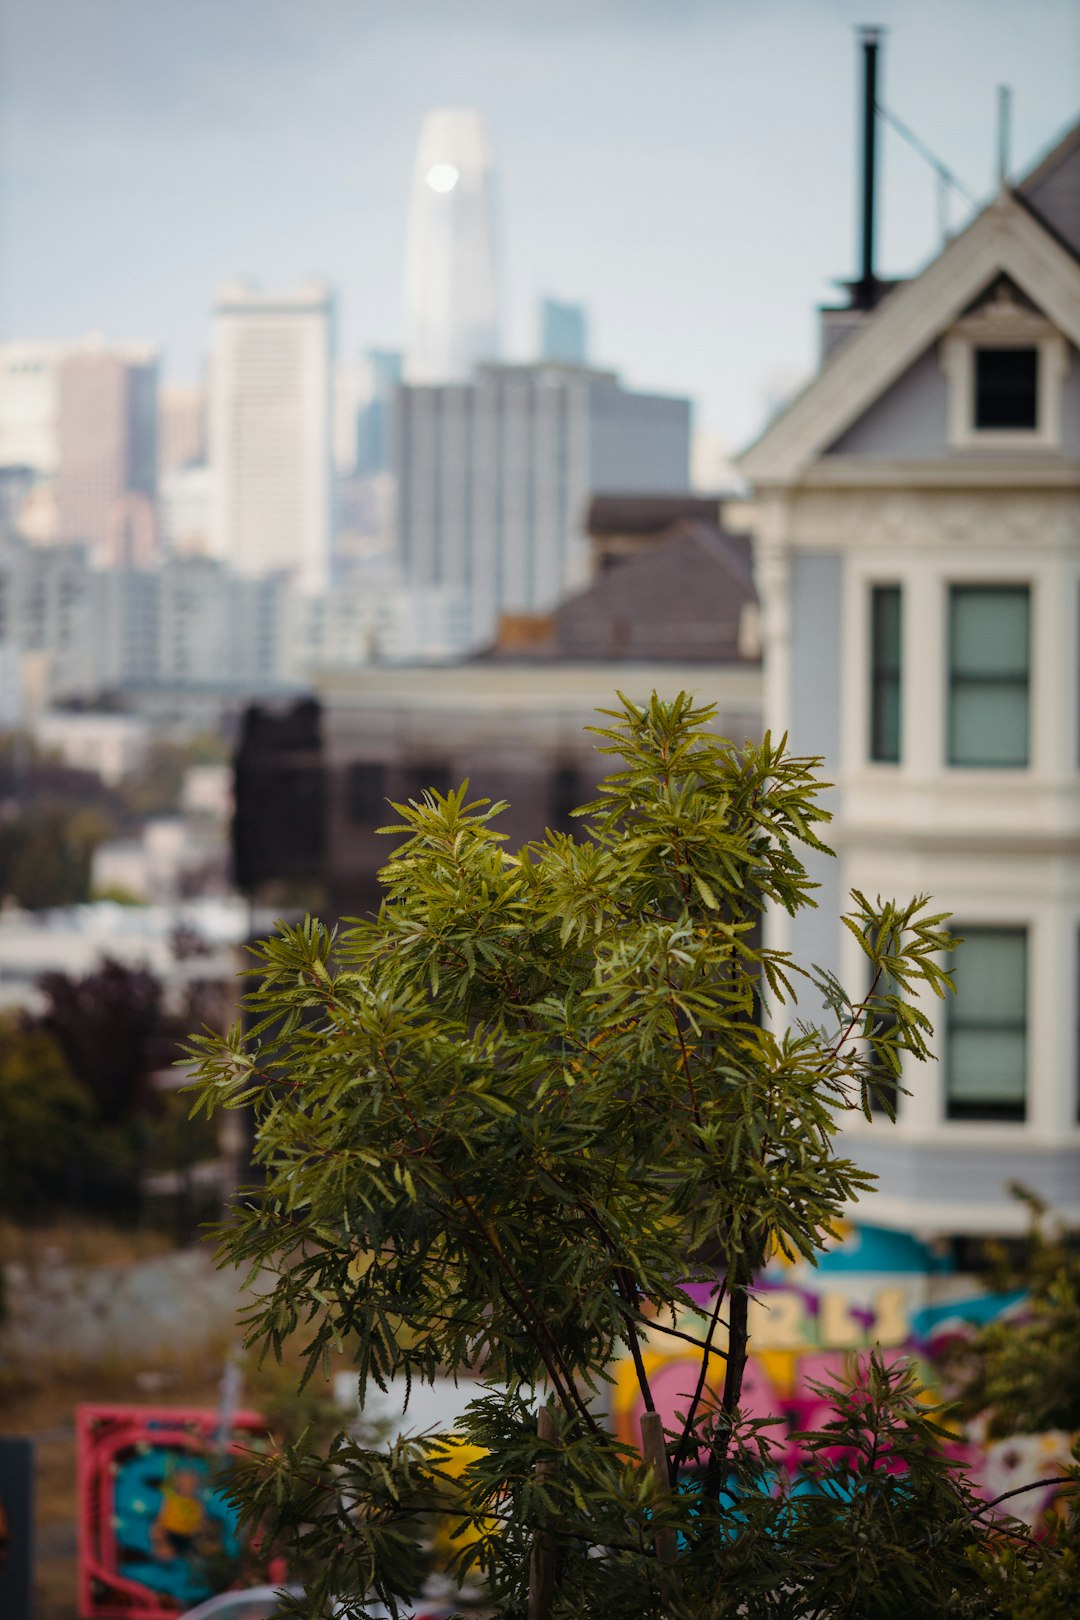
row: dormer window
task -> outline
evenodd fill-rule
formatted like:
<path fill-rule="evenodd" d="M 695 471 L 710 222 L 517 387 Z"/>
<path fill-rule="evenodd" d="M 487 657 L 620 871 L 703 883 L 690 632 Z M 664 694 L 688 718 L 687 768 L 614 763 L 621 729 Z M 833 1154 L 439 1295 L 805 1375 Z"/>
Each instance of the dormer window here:
<path fill-rule="evenodd" d="M 941 362 L 949 383 L 949 441 L 956 449 L 1033 450 L 1060 448 L 1060 388 L 1068 363 L 1065 341 L 1047 319 L 1024 299 L 1006 278 L 1001 278 L 992 292 L 957 322 L 942 341 Z"/>
<path fill-rule="evenodd" d="M 1038 370 L 1039 350 L 1034 346 L 1020 347 L 977 347 L 974 352 L 974 426 L 977 431 L 996 430 L 1035 431 L 1038 424 Z"/>

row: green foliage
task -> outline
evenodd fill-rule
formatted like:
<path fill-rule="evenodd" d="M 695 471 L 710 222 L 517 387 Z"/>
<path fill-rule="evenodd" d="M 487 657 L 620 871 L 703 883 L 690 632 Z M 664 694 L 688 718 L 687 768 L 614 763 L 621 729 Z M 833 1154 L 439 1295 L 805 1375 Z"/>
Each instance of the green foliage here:
<path fill-rule="evenodd" d="M 90 870 L 94 847 L 107 835 L 108 825 L 98 811 L 56 806 L 38 807 L 32 811 L 0 822 L 0 899 L 9 897 L 28 910 L 81 903 L 89 898 Z"/>
<path fill-rule="evenodd" d="M 21 1221 L 56 1202 L 64 1202 L 78 1173 L 90 1139 L 94 1101 L 72 1073 L 56 1043 L 43 1031 L 25 1029 L 15 1018 L 0 1019 L 0 1212 Z"/>
<path fill-rule="evenodd" d="M 994 1242 L 987 1245 L 991 1265 L 986 1282 L 997 1292 L 1023 1289 L 1027 1296 L 1020 1311 L 982 1326 L 972 1340 L 954 1346 L 946 1363 L 959 1386 L 961 1411 L 985 1419 L 988 1434 L 993 1438 L 1058 1430 L 1080 1435 L 1080 1252 L 1077 1235 L 1051 1223 L 1047 1206 L 1029 1190 L 1014 1184 L 1011 1192 L 1029 1208 L 1030 1228 L 1021 1256 Z M 1008 1620 L 1071 1620 L 1080 1608 L 1080 1496 L 1074 1488 L 1061 1492 L 1044 1534 L 1044 1558 L 1033 1562 L 1022 1547 L 1008 1547 L 997 1560 L 983 1556 L 981 1564 Z M 1065 1476 L 1080 1486 L 1080 1442 Z"/>
<path fill-rule="evenodd" d="M 581 840 L 555 833 L 516 855 L 504 849 L 495 806 L 460 791 L 395 806 L 401 838 L 382 876 L 386 897 L 379 915 L 336 936 L 311 919 L 260 944 L 249 1030 L 196 1041 L 203 1107 L 250 1105 L 265 1182 L 242 1198 L 221 1235 L 221 1252 L 268 1282 L 247 1311 L 248 1341 L 276 1354 L 303 1327 L 309 1368 L 347 1349 L 364 1388 L 396 1376 L 432 1380 L 442 1369 L 482 1371 L 488 1391 L 458 1431 L 484 1452 L 465 1470 L 461 1565 L 482 1571 L 500 1616 L 523 1616 L 533 1550 L 554 1548 L 558 1616 L 795 1616 L 993 1615 L 972 1598 L 983 1529 L 908 1375 L 874 1363 L 837 1402 L 836 1427 L 808 1445 L 840 1451 L 840 1484 L 823 1474 L 816 1494 L 767 1492 L 769 1435 L 738 1412 L 747 1345 L 747 1295 L 773 1250 L 815 1261 L 833 1223 L 872 1181 L 836 1149 L 836 1131 L 905 1053 L 924 1058 L 931 1029 L 921 1003 L 949 987 L 939 961 L 953 943 L 925 902 L 855 901 L 846 922 L 866 957 L 870 993 L 851 998 L 837 981 L 761 941 L 762 912 L 815 904 L 800 849 L 824 850 L 815 761 L 790 757 L 769 739 L 737 750 L 707 729 L 713 711 L 684 697 L 614 710 L 599 737 L 620 765 L 588 808 Z M 292 1531 L 323 1571 L 304 1612 L 322 1613 L 333 1591 L 408 1593 L 419 1582 L 415 1516 L 446 1488 L 445 1441 L 428 1436 L 371 1449 L 343 1436 L 328 1453 L 287 1449 L 245 1494 L 248 1515 Z M 607 1431 L 598 1415 L 610 1363 L 634 1355 L 644 1404 L 652 1399 L 638 1347 L 642 1331 L 673 1332 L 692 1283 L 720 1282 L 697 1391 L 666 1443 L 666 1479 Z M 757 1021 L 757 1004 L 792 1007 L 799 994 L 826 1017 Z M 537 1399 L 549 1399 L 558 1440 L 538 1437 Z M 722 1396 L 709 1394 L 704 1364 L 725 1366 Z"/>
<path fill-rule="evenodd" d="M 1022 1311 L 986 1325 L 970 1343 L 957 1347 L 952 1366 L 963 1387 L 963 1403 L 968 1413 L 987 1414 L 989 1433 L 994 1437 L 1059 1429 L 1071 1434 L 1080 1432 L 1080 1254 L 1077 1235 L 1049 1225 L 1047 1208 L 1034 1194 L 1016 1186 L 1012 1192 L 1028 1206 L 1032 1224 L 1020 1263 L 1000 1245 L 988 1244 L 992 1266 L 987 1280 L 996 1291 L 1025 1290 L 1027 1297 Z"/>
<path fill-rule="evenodd" d="M 107 957 L 92 972 L 79 977 L 56 971 L 43 974 L 38 984 L 47 1001 L 40 1024 L 57 1042 L 75 1074 L 93 1097 L 97 1114 L 104 1124 L 120 1127 L 130 1123 L 143 1099 L 161 1010 L 161 986 L 153 974 Z"/>

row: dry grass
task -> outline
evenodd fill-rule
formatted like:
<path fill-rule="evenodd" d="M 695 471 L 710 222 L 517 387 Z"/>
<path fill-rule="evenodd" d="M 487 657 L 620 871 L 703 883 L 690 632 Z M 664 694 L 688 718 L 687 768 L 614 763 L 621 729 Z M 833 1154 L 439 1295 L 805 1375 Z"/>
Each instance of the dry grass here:
<path fill-rule="evenodd" d="M 0 1219 L 0 1263 L 19 1263 L 31 1269 L 43 1265 L 70 1264 L 75 1266 L 120 1263 L 146 1259 L 172 1251 L 175 1245 L 165 1233 L 149 1228 L 118 1228 L 94 1221 L 83 1221 L 72 1218 L 39 1226 L 25 1227 Z"/>

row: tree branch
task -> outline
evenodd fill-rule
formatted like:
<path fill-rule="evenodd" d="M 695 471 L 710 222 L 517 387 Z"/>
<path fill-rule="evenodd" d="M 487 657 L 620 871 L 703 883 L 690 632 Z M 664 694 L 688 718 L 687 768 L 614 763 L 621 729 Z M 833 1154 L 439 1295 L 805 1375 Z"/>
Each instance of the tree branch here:
<path fill-rule="evenodd" d="M 717 1291 L 717 1296 L 706 1338 L 696 1387 L 672 1461 L 672 1473 L 676 1476 L 689 1446 L 694 1422 L 707 1377 L 712 1339 L 718 1324 L 720 1311 L 727 1287 L 726 1275 Z"/>

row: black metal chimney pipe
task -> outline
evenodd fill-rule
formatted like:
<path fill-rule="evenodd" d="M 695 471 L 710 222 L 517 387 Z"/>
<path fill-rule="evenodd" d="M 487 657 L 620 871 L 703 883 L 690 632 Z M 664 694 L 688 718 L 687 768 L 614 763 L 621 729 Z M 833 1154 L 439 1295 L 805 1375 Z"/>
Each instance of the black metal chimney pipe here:
<path fill-rule="evenodd" d="M 854 303 L 858 309 L 871 310 L 876 300 L 877 283 L 874 271 L 875 177 L 875 146 L 877 103 L 877 54 L 881 31 L 877 26 L 860 29 L 864 58 L 863 184 L 862 213 L 862 255 L 861 276 L 854 289 Z"/>

